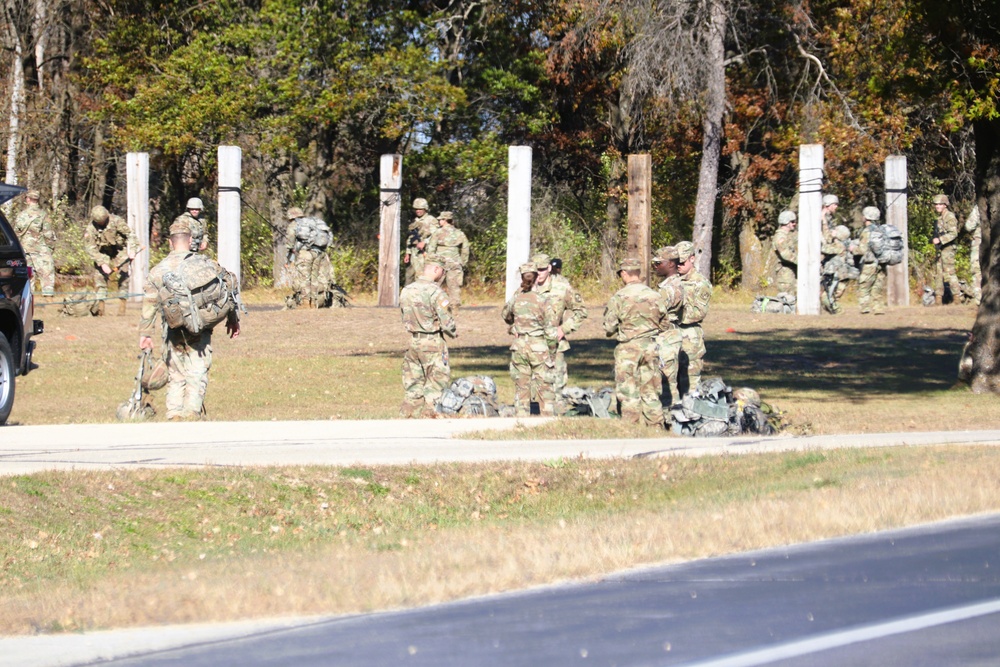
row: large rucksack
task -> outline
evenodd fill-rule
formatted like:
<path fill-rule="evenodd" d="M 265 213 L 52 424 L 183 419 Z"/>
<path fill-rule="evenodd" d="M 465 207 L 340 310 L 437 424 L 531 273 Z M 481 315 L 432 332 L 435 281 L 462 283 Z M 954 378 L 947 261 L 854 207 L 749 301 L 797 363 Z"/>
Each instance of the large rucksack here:
<path fill-rule="evenodd" d="M 889 223 L 875 225 L 871 225 L 869 232 L 869 248 L 880 265 L 896 265 L 902 262 L 904 245 L 901 232 L 896 226 Z"/>
<path fill-rule="evenodd" d="M 332 232 L 326 223 L 322 219 L 311 217 L 304 217 L 297 220 L 295 231 L 296 240 L 304 246 L 309 246 L 324 250 L 332 243 Z"/>
<path fill-rule="evenodd" d="M 775 433 L 780 426 L 781 414 L 772 407 L 761 401 L 758 393 L 748 388 L 740 388 L 734 392 L 720 377 L 711 377 L 703 380 L 691 391 L 683 397 L 681 404 L 673 407 L 670 412 L 673 423 L 672 429 L 676 434 L 699 437 L 730 436 L 749 433 L 767 435 Z"/>
<path fill-rule="evenodd" d="M 791 314 L 796 312 L 796 297 L 786 292 L 780 292 L 775 296 L 757 296 L 751 306 L 751 312 L 756 313 L 776 313 Z"/>
<path fill-rule="evenodd" d="M 238 318 L 240 309 L 239 286 L 236 276 L 211 259 L 199 254 L 189 254 L 174 271 L 163 273 L 163 285 L 159 291 L 161 310 L 167 327 L 184 329 L 194 335 L 212 329 L 235 312 Z"/>
<path fill-rule="evenodd" d="M 446 415 L 495 417 L 499 415 L 499 407 L 496 400 L 497 392 L 494 380 L 488 376 L 469 376 L 455 380 L 449 388 L 445 390 L 441 398 L 436 405 L 436 412 Z"/>

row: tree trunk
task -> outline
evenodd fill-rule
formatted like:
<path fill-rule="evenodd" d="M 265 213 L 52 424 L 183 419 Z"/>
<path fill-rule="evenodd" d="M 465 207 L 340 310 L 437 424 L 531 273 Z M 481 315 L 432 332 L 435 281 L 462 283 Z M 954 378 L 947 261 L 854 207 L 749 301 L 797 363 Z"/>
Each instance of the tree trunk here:
<path fill-rule="evenodd" d="M 18 184 L 18 156 L 20 140 L 20 121 L 24 113 L 25 85 L 23 62 L 23 52 L 20 40 L 20 36 L 16 34 L 16 30 L 11 26 L 14 48 L 13 61 L 11 71 L 11 85 L 9 131 L 6 160 L 6 175 L 5 182 L 9 184 Z"/>
<path fill-rule="evenodd" d="M 968 380 L 974 393 L 1000 393 L 1000 120 L 981 120 L 974 123 L 976 146 L 976 189 L 980 210 L 983 241 L 981 250 L 982 268 L 982 298 L 968 347 L 963 355 L 961 377 Z"/>
<path fill-rule="evenodd" d="M 703 125 L 703 145 L 692 237 L 692 241 L 698 253 L 695 266 L 698 271 L 707 277 L 711 275 L 713 228 L 718 187 L 718 176 L 725 106 L 725 56 L 724 41 L 726 25 L 726 15 L 722 2 L 717 0 L 712 3 L 710 32 L 708 40 L 709 47 L 706 55 L 710 62 L 709 75 L 706 83 Z"/>
<path fill-rule="evenodd" d="M 621 193 L 625 185 L 625 170 L 622 158 L 614 157 L 611 161 L 610 173 L 608 179 L 608 189 L 605 225 L 601 235 L 601 268 L 603 280 L 614 280 L 618 268 L 617 263 L 617 252 L 620 241 L 620 233 L 622 218 Z"/>

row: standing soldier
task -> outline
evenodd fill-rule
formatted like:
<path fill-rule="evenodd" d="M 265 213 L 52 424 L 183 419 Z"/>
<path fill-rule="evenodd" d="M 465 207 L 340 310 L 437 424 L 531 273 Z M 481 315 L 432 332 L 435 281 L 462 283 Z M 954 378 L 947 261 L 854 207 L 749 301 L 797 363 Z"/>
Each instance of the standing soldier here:
<path fill-rule="evenodd" d="M 94 263 L 94 277 L 99 307 L 98 314 L 104 315 L 104 301 L 108 296 L 108 280 L 113 274 L 117 276 L 117 287 L 119 299 L 119 314 L 124 314 L 126 307 L 126 295 L 121 288 L 128 285 L 128 279 L 130 272 L 130 263 L 135 257 L 138 247 L 138 239 L 122 217 L 112 214 L 103 206 L 97 205 L 91 210 L 90 221 L 84 233 L 85 250 Z"/>
<path fill-rule="evenodd" d="M 444 286 L 447 292 L 452 309 L 453 314 L 457 314 L 461 304 L 461 288 L 464 283 L 464 269 L 469 260 L 469 243 L 465 234 L 453 226 L 453 214 L 449 211 L 439 213 L 438 220 L 441 226 L 432 232 L 427 247 L 428 254 L 436 254 L 445 261 L 445 271 Z"/>
<path fill-rule="evenodd" d="M 328 226 L 320 219 L 306 217 L 302 209 L 297 207 L 291 207 L 287 213 L 289 223 L 285 233 L 286 242 L 289 246 L 285 265 L 293 267 L 292 281 L 293 293 L 286 298 L 286 309 L 295 308 L 304 302 L 308 308 L 318 308 L 325 304 L 326 294 L 334 280 L 333 270 L 326 250 L 332 238 Z"/>
<path fill-rule="evenodd" d="M 663 428 L 664 418 L 660 396 L 662 387 L 657 337 L 666 323 L 668 309 L 659 294 L 644 284 L 640 278 L 641 265 L 638 259 L 630 258 L 621 262 L 619 275 L 624 285 L 608 302 L 602 321 L 607 337 L 616 337 L 619 342 L 615 350 L 615 381 L 620 416 L 625 421 Z"/>
<path fill-rule="evenodd" d="M 571 348 L 566 337 L 579 329 L 588 314 L 581 295 L 566 278 L 560 275 L 553 275 L 555 260 L 544 254 L 537 254 L 531 258 L 537 269 L 537 275 L 534 290 L 548 299 L 555 313 L 557 346 L 555 355 L 554 378 L 555 410 L 558 415 L 564 414 L 567 409 L 563 392 L 568 382 L 568 369 L 564 353 Z"/>
<path fill-rule="evenodd" d="M 535 289 L 538 277 L 542 273 L 547 274 L 550 267 L 548 257 L 544 255 L 544 262 L 534 260 L 520 266 L 521 284 L 518 290 L 503 307 L 502 318 L 510 327 L 510 333 L 516 338 L 511 346 L 510 375 L 515 387 L 514 407 L 516 416 L 521 417 L 529 416 L 533 386 L 539 406 L 540 415 L 552 416 L 556 411 L 557 396 L 554 390 L 558 322 L 555 311 L 548 297 Z"/>
<path fill-rule="evenodd" d="M 824 241 L 821 247 L 821 252 L 825 258 L 822 266 L 821 281 L 821 304 L 823 308 L 832 314 L 840 314 L 842 310 L 839 301 L 846 289 L 847 281 L 858 278 L 858 272 L 854 264 L 854 256 L 851 250 L 854 245 L 850 238 L 850 229 L 844 225 L 837 225 L 828 241 Z"/>
<path fill-rule="evenodd" d="M 409 284 L 421 276 L 423 272 L 424 255 L 426 251 L 426 247 L 432 233 L 438 226 L 437 220 L 428 213 L 428 204 L 426 199 L 418 198 L 413 200 L 413 206 L 415 217 L 409 225 L 406 243 L 406 251 L 403 260 L 407 266 L 405 283 Z"/>
<path fill-rule="evenodd" d="M 949 208 L 949 200 L 947 195 L 939 194 L 934 196 L 933 201 L 934 208 L 938 215 L 934 225 L 934 234 L 932 242 L 938 250 L 937 267 L 936 273 L 941 277 L 941 303 L 945 304 L 945 284 L 949 287 L 952 300 L 960 300 L 963 293 L 955 271 L 956 242 L 958 237 L 959 227 L 957 218 Z"/>
<path fill-rule="evenodd" d="M 188 198 L 186 206 L 186 211 L 177 217 L 174 222 L 184 221 L 190 227 L 192 240 L 191 247 L 191 252 L 198 252 L 203 251 L 207 248 L 208 240 L 206 231 L 207 223 L 201 217 L 204 207 L 202 200 L 198 197 Z"/>
<path fill-rule="evenodd" d="M 777 271 L 776 284 L 779 292 L 783 292 L 795 296 L 797 291 L 797 253 L 798 239 L 796 229 L 796 214 L 788 209 L 780 213 L 778 220 L 779 227 L 773 238 L 772 245 L 779 261 L 779 267 Z"/>
<path fill-rule="evenodd" d="M 824 242 L 830 242 L 833 236 L 837 224 L 835 215 L 839 205 L 839 198 L 835 195 L 831 194 L 823 195 L 821 213 L 822 229 L 821 231 Z"/>
<path fill-rule="evenodd" d="M 973 284 L 971 297 L 978 306 L 981 302 L 981 268 L 980 251 L 982 234 L 981 229 L 979 207 L 977 203 L 973 207 L 965 223 L 965 230 L 971 234 L 970 249 L 970 266 Z"/>
<path fill-rule="evenodd" d="M 448 349 L 443 337 L 457 338 L 456 323 L 450 311 L 447 296 L 438 284 L 444 275 L 444 262 L 439 257 L 431 256 L 426 258 L 421 276 L 401 291 L 400 302 L 402 321 L 411 338 L 402 364 L 402 380 L 404 391 L 404 399 L 400 408 L 400 417 L 435 416 L 435 406 L 450 382 L 450 371 Z"/>
<path fill-rule="evenodd" d="M 652 261 L 654 271 L 658 277 L 664 278 L 659 285 L 659 292 L 668 310 L 668 318 L 658 340 L 660 369 L 667 382 L 668 398 L 665 404 L 669 406 L 680 402 L 681 396 L 678 387 L 678 359 L 682 343 L 682 335 L 678 325 L 680 311 L 683 305 L 683 287 L 678 269 L 678 254 L 675 247 L 669 246 L 659 249 Z"/>
<path fill-rule="evenodd" d="M 862 266 L 858 280 L 858 298 L 861 314 L 873 313 L 877 315 L 885 314 L 887 306 L 886 283 L 886 270 L 880 263 L 870 247 L 871 226 L 880 219 L 880 210 L 874 206 L 869 206 L 861 210 L 865 225 L 861 232 L 857 252 L 861 257 Z"/>
<path fill-rule="evenodd" d="M 43 296 L 54 296 L 55 270 L 52 251 L 55 241 L 55 235 L 46 212 L 40 205 L 40 193 L 36 190 L 29 190 L 26 195 L 27 207 L 14 219 L 14 228 L 26 255 L 28 263 L 38 277 L 41 287 Z"/>
<path fill-rule="evenodd" d="M 686 369 L 688 378 L 688 391 L 695 389 L 700 382 L 706 351 L 701 323 L 707 315 L 712 292 L 711 283 L 694 268 L 695 248 L 691 242 L 683 241 L 676 245 L 679 260 L 678 268 L 683 289 L 683 302 L 679 322 L 682 338 L 682 350 L 685 358 L 679 360 L 679 369 Z"/>
<path fill-rule="evenodd" d="M 193 334 L 183 328 L 167 328 L 164 332 L 165 350 L 164 359 L 168 369 L 168 382 L 166 392 L 166 417 L 170 421 L 204 418 L 205 413 L 204 403 L 208 380 L 208 374 L 212 364 L 211 328 L 207 328 L 198 334 Z M 170 254 L 151 269 L 146 281 L 139 327 L 139 348 L 152 350 L 156 316 L 162 308 L 160 296 L 166 274 L 177 272 L 183 263 L 194 255 L 191 251 L 192 241 L 190 228 L 184 220 L 172 223 L 170 230 Z M 227 318 L 226 329 L 232 338 L 238 337 L 240 332 L 239 314 L 238 309 L 233 309 Z"/>

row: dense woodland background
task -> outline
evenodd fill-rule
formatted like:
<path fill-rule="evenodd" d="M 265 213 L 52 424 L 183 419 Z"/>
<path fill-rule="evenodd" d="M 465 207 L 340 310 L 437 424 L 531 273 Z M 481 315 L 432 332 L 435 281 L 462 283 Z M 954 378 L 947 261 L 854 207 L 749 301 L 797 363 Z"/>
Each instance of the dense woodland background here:
<path fill-rule="evenodd" d="M 362 1 L 354 0 L 4 0 L 4 50 L 0 67 L 9 122 L 3 125 L 6 180 L 40 189 L 60 224 L 57 266 L 65 276 L 84 271 L 80 239 L 87 212 L 96 203 L 124 213 L 124 154 L 132 149 L 151 153 L 154 233 L 164 231 L 189 196 L 202 196 L 214 221 L 217 145 L 238 144 L 244 151 L 244 275 L 249 284 L 272 284 L 274 259 L 283 257 L 282 212 L 294 204 L 325 218 L 338 235 L 334 258 L 342 282 L 355 288 L 376 283 L 379 155 L 404 154 L 404 204 L 419 195 L 430 200 L 432 211 L 451 210 L 474 244 L 471 283 L 487 284 L 503 276 L 506 211 L 506 149 L 511 143 L 534 147 L 533 242 L 563 258 L 570 276 L 608 277 L 624 243 L 626 154 L 650 152 L 655 166 L 653 245 L 692 237 L 710 252 L 701 259 L 717 284 L 767 290 L 770 237 L 779 211 L 794 204 L 799 143 L 826 145 L 828 191 L 840 195 L 845 222 L 851 223 L 863 205 L 884 203 L 882 165 L 887 154 L 905 154 L 910 168 L 910 226 L 915 289 L 928 280 L 931 195 L 947 192 L 963 221 L 979 191 L 986 220 L 992 220 L 988 164 L 996 164 L 1000 69 L 997 3 L 978 0 L 548 0 Z M 967 250 L 959 270 L 968 271 Z"/>

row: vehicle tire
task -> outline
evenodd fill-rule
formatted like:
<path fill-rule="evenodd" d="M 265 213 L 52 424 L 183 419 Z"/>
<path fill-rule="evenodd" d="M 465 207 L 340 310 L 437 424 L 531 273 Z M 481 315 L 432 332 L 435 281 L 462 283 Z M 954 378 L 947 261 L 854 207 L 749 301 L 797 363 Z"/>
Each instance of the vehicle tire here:
<path fill-rule="evenodd" d="M 0 425 L 5 424 L 13 407 L 15 391 L 15 378 L 16 372 L 11 348 L 6 336 L 0 333 Z"/>

